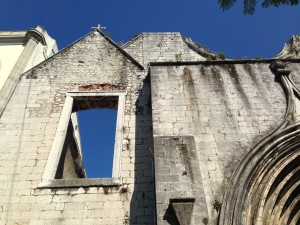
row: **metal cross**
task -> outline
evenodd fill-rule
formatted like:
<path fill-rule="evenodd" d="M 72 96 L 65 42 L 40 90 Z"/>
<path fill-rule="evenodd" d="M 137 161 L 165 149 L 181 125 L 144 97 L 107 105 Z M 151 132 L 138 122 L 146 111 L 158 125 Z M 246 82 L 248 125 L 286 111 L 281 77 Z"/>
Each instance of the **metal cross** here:
<path fill-rule="evenodd" d="M 102 31 L 100 30 L 104 30 L 107 28 L 105 27 L 101 27 L 101 26 L 99 23 L 97 27 L 92 27 L 93 30 Z"/>

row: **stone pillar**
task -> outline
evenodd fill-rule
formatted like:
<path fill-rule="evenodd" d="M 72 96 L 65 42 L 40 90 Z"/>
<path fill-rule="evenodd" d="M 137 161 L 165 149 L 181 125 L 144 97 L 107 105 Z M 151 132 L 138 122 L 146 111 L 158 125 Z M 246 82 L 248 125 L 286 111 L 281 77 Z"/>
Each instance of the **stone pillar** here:
<path fill-rule="evenodd" d="M 208 218 L 208 214 L 205 199 L 199 163 L 194 138 L 193 136 L 154 136 L 154 150 L 155 172 L 156 199 L 157 215 L 157 225 L 165 225 L 169 224 L 174 225 L 201 225 L 203 220 Z"/>

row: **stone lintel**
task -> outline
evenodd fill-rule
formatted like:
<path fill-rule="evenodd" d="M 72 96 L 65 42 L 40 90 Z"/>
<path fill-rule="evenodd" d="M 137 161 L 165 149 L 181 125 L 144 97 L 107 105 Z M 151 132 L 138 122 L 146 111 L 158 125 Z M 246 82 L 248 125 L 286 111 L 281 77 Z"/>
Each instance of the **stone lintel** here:
<path fill-rule="evenodd" d="M 190 225 L 191 219 L 192 217 L 195 200 L 195 198 L 178 198 L 174 199 L 170 199 L 170 203 L 172 207 L 173 211 L 177 218 L 180 225 Z"/>

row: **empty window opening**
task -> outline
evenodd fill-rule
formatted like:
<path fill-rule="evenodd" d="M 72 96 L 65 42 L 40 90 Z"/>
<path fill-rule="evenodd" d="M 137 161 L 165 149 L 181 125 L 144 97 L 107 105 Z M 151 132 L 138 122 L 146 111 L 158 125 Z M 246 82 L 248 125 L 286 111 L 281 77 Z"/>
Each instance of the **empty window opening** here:
<path fill-rule="evenodd" d="M 112 177 L 113 158 L 115 138 L 116 124 L 117 114 L 117 110 L 111 109 L 94 109 L 90 110 L 85 110 L 78 112 L 78 116 L 80 135 L 81 139 L 82 153 L 83 164 L 85 169 L 86 175 L 89 178 Z"/>
<path fill-rule="evenodd" d="M 72 111 L 69 121 L 61 155 L 55 176 L 55 179 L 86 178 L 111 178 L 112 176 L 116 129 L 118 106 L 118 96 L 78 96 L 73 98 Z"/>

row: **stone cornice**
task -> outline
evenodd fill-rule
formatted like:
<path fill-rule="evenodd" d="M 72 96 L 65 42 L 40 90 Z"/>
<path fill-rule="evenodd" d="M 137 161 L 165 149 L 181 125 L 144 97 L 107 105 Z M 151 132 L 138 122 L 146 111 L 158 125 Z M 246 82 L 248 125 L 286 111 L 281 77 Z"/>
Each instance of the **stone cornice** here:
<path fill-rule="evenodd" d="M 28 30 L 25 36 L 26 39 L 29 40 L 31 38 L 35 39 L 36 41 L 40 42 L 44 45 L 46 45 L 46 41 L 44 36 L 41 32 L 36 29 L 31 29 L 29 30 Z"/>

